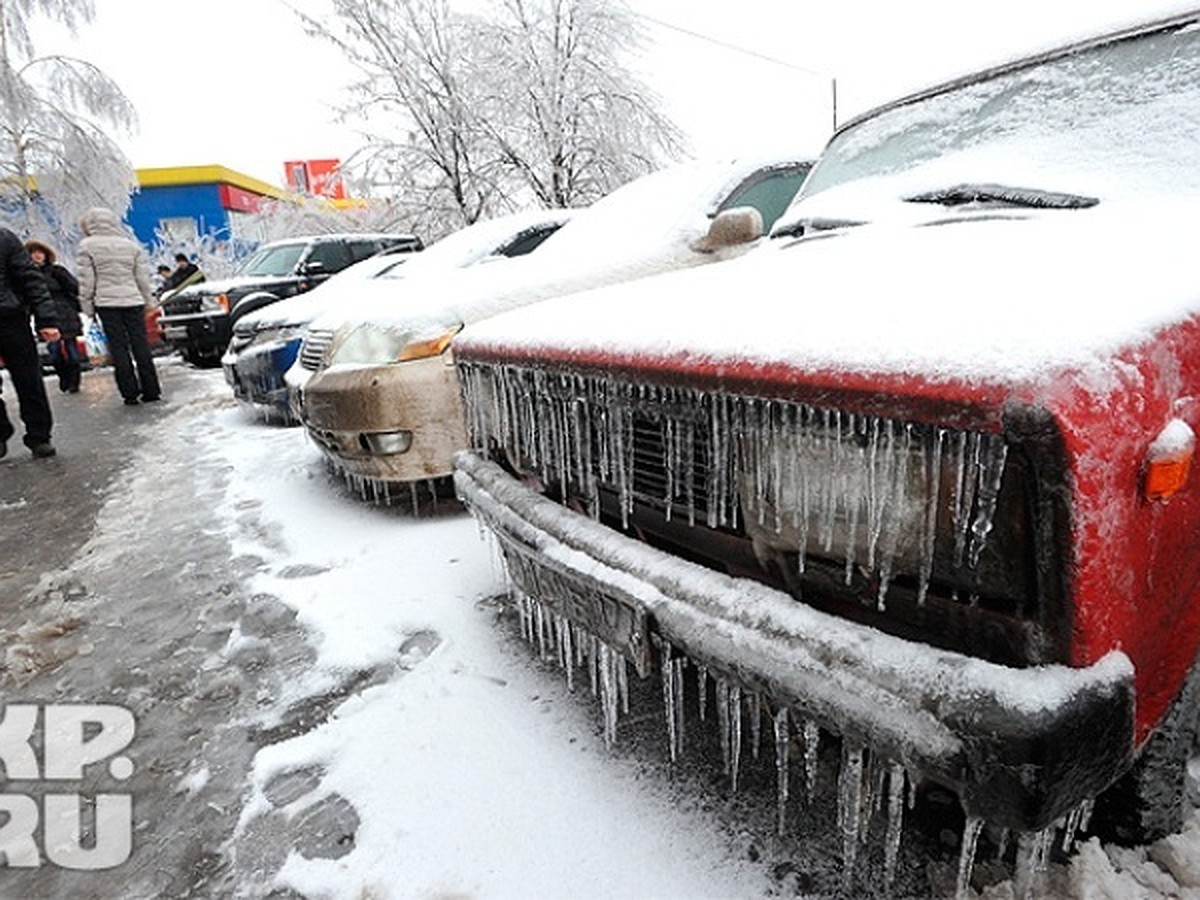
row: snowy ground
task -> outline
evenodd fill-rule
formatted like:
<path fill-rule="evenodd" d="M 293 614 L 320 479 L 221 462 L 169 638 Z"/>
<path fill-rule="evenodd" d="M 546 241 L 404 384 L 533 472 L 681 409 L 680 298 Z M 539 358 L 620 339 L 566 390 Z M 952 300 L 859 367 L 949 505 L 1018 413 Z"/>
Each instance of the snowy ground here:
<path fill-rule="evenodd" d="M 278 691 L 262 691 L 255 714 L 258 750 L 234 780 L 231 832 L 209 851 L 227 856 L 238 894 L 362 898 L 658 898 L 826 896 L 838 890 L 838 841 L 831 835 L 775 837 L 771 766 L 764 762 L 766 789 L 733 797 L 709 759 L 680 770 L 666 762 L 658 714 L 629 717 L 617 748 L 606 748 L 599 710 L 582 677 L 569 693 L 564 679 L 523 643 L 498 598 L 504 591 L 503 572 L 474 522 L 451 503 L 424 517 L 363 504 L 332 478 L 300 430 L 265 426 L 233 406 L 218 372 L 188 372 L 192 393 L 137 453 L 122 492 L 108 500 L 77 566 L 93 571 L 128 566 L 120 536 L 146 529 L 154 515 L 175 517 L 175 534 L 189 531 L 226 543 L 231 581 L 260 602 L 276 598 L 295 612 L 298 638 L 309 646 Z M 1200 819 L 1193 815 L 1184 834 L 1144 849 L 1123 850 L 1086 842 L 1072 859 L 1051 866 L 1038 896 L 1072 898 L 1200 897 Z M 953 891 L 956 834 L 950 818 L 942 835 L 906 831 L 898 895 L 925 896 Z M 208 758 L 210 743 L 196 743 L 194 758 L 169 761 L 179 775 L 173 801 L 186 814 L 190 799 L 204 797 L 228 759 Z M 211 496 L 197 496 L 194 508 L 161 510 L 163 491 L 182 466 L 210 475 Z M 235 627 L 213 658 L 245 662 L 271 638 Z M 1013 884 L 981 854 L 977 881 L 988 898 L 1011 897 Z M 827 800 L 793 814 L 794 830 L 830 819 Z M 288 714 L 314 696 L 325 698 L 306 723 Z M 869 875 L 857 881 L 854 895 L 881 895 Z M 306 845 L 314 821 L 322 834 Z"/>

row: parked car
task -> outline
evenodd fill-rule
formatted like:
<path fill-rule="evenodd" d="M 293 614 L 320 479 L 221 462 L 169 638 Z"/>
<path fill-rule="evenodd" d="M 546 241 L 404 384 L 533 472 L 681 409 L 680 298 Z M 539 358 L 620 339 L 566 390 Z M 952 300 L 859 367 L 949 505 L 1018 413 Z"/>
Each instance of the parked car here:
<path fill-rule="evenodd" d="M 385 253 L 354 264 L 312 291 L 274 303 L 239 318 L 233 328 L 233 336 L 222 361 L 226 378 L 238 400 L 258 408 L 270 418 L 290 424 L 298 423 L 291 411 L 284 376 L 296 358 L 310 321 L 324 311 L 344 309 L 347 304 L 368 297 L 378 297 L 384 304 L 404 296 L 397 288 L 398 281 L 416 274 L 463 267 L 495 258 L 527 254 L 571 217 L 570 210 L 530 210 L 480 222 L 451 234 L 419 253 Z"/>
<path fill-rule="evenodd" d="M 412 485 L 450 475 L 452 453 L 465 445 L 457 382 L 448 348 L 463 325 L 511 308 L 591 285 L 620 281 L 653 272 L 731 258 L 760 240 L 764 221 L 772 221 L 794 195 L 812 164 L 805 160 L 775 159 L 685 163 L 633 181 L 581 212 L 548 239 L 533 256 L 426 278 L 405 280 L 406 300 L 386 308 L 357 306 L 353 318 L 341 313 L 313 321 L 298 363 L 287 376 L 297 387 L 298 412 L 309 434 L 329 458 L 366 495 L 387 497 L 397 485 Z"/>
<path fill-rule="evenodd" d="M 258 248 L 231 278 L 204 281 L 179 290 L 165 299 L 159 324 L 163 338 L 189 362 L 195 365 L 216 365 L 230 340 L 232 324 L 241 316 L 278 300 L 310 290 L 349 265 L 392 248 L 413 252 L 421 249 L 421 239 L 409 234 L 327 234 L 271 242 Z"/>
<path fill-rule="evenodd" d="M 626 660 L 642 675 L 661 670 L 668 696 L 681 696 L 683 672 L 726 701 L 729 723 L 764 712 L 785 770 L 790 747 L 838 736 L 845 865 L 853 870 L 868 772 L 889 773 L 891 795 L 932 784 L 957 793 L 966 819 L 962 871 L 968 875 L 981 827 L 1018 853 L 1018 872 L 1034 873 L 1051 837 L 1068 841 L 1083 824 L 1116 840 L 1143 842 L 1179 829 L 1200 703 L 1200 485 L 1191 465 L 1200 421 L 1200 285 L 1190 265 L 1200 172 L 1200 13 L 1194 12 L 1017 61 L 893 103 L 841 127 L 775 231 L 774 247 L 713 268 L 668 274 L 524 308 L 471 325 L 454 342 L 473 448 L 456 457 L 456 488 L 501 546 L 517 593 L 546 646 L 593 647 L 610 734 L 615 733 L 615 687 Z M 668 735 L 682 734 L 682 708 L 668 703 Z M 897 840 L 902 804 L 892 806 L 888 833 Z M 731 724 L 724 733 L 733 759 L 742 747 Z"/>

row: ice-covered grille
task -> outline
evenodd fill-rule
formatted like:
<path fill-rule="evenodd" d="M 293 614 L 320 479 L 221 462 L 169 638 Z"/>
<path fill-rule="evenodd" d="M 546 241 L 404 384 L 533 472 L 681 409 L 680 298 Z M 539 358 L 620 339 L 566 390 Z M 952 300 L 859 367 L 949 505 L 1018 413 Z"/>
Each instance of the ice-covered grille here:
<path fill-rule="evenodd" d="M 800 572 L 812 557 L 845 566 L 847 585 L 856 571 L 875 581 L 880 609 L 892 580 L 900 570 L 916 585 L 918 603 L 923 601 L 935 569 L 972 570 L 979 564 L 991 534 L 1007 460 L 1007 447 L 1001 435 L 944 428 L 785 401 L 634 383 L 609 375 L 554 373 L 533 367 L 460 362 L 471 434 L 476 446 L 500 446 L 518 466 L 600 514 L 602 491 L 614 496 L 624 526 L 636 506 L 653 506 L 664 515 L 715 528 L 752 530 L 797 555 Z"/>
<path fill-rule="evenodd" d="M 328 348 L 332 343 L 334 335 L 333 330 L 315 329 L 309 329 L 303 342 L 300 354 L 300 361 L 302 368 L 313 372 L 318 369 Z"/>

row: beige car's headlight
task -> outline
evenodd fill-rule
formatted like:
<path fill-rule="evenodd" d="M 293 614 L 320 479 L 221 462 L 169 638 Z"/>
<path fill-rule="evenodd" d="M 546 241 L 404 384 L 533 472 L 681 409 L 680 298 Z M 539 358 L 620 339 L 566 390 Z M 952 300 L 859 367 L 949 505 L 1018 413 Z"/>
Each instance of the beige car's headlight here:
<path fill-rule="evenodd" d="M 443 325 L 397 329 L 388 329 L 372 324 L 362 324 L 350 331 L 331 355 L 331 364 L 366 365 L 382 365 L 437 356 L 445 351 L 454 337 L 463 327 L 460 323 L 450 327 Z"/>

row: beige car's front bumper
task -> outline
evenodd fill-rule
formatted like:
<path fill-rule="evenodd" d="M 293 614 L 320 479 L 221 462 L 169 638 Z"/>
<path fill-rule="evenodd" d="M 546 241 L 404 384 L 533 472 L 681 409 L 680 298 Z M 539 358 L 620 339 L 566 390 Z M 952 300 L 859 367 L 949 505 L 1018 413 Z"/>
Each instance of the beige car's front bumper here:
<path fill-rule="evenodd" d="M 450 353 L 438 357 L 379 366 L 333 367 L 316 372 L 304 384 L 297 403 L 305 429 L 335 465 L 349 474 L 384 482 L 412 482 L 446 476 L 452 473 L 452 455 L 467 446 L 459 384 Z M 411 434 L 411 444 L 405 452 L 381 452 L 377 444 L 402 432 Z"/>

